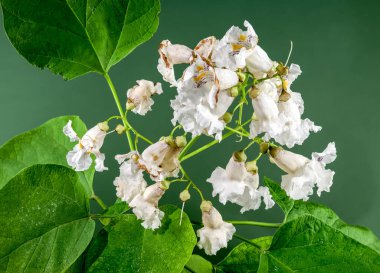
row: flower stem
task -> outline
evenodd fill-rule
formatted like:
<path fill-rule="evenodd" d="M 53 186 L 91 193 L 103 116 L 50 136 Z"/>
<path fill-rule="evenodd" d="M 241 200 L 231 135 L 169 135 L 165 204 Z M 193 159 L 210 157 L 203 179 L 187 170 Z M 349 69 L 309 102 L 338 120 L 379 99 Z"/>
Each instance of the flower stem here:
<path fill-rule="evenodd" d="M 247 221 L 225 221 L 235 225 L 250 225 L 255 226 L 266 227 L 277 228 L 281 226 L 281 223 L 269 223 L 265 222 Z"/>
<path fill-rule="evenodd" d="M 179 156 L 179 160 L 183 159 L 182 158 L 193 145 L 199 138 L 201 136 L 197 136 L 193 138 L 192 138 L 184 148 L 181 152 Z"/>
<path fill-rule="evenodd" d="M 107 73 L 105 73 L 104 76 L 109 86 L 113 96 L 119 112 L 122 119 L 123 123 L 126 128 L 129 128 L 127 119 L 126 118 L 122 107 L 114 85 L 111 79 Z M 133 151 L 135 150 L 133 142 L 129 129 L 127 129 L 126 132 L 127 137 L 129 145 L 131 151 Z"/>
<path fill-rule="evenodd" d="M 247 134 L 236 129 L 226 126 L 225 127 L 226 129 L 237 134 L 245 137 L 249 137 L 249 134 Z"/>
<path fill-rule="evenodd" d="M 98 203 L 100 207 L 104 210 L 107 209 L 107 205 L 101 200 L 101 198 L 96 195 L 92 195 L 90 198 Z"/>

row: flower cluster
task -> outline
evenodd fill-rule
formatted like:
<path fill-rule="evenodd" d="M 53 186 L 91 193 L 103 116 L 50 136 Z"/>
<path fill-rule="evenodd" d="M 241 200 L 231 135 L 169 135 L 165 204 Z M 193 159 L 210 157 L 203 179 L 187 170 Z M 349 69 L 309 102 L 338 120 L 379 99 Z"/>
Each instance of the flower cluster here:
<path fill-rule="evenodd" d="M 223 221 L 222 216 L 210 202 L 204 199 L 202 192 L 181 166 L 181 162 L 193 156 L 232 135 L 250 140 L 241 150 L 227 154 L 230 158 L 225 168 L 217 167 L 207 180 L 213 186 L 212 197 L 218 196 L 220 203 L 225 204 L 229 202 L 239 205 L 241 213 L 251 210 L 258 210 L 263 202 L 266 209 L 273 208 L 274 204 L 269 188 L 260 185 L 258 161 L 265 155 L 282 170 L 286 172 L 282 177 L 281 186 L 291 199 L 307 201 L 316 186 L 318 195 L 329 191 L 333 180 L 334 172 L 325 167 L 336 159 L 336 148 L 332 141 L 322 153 L 313 153 L 310 159 L 285 149 L 279 145 L 291 148 L 296 145 L 301 145 L 309 136 L 311 132 L 319 132 L 321 128 L 308 119 L 303 119 L 304 104 L 301 94 L 291 90 L 292 84 L 301 73 L 300 65 L 272 61 L 268 55 L 258 44 L 258 36 L 251 25 L 245 20 L 245 30 L 232 26 L 220 40 L 212 36 L 202 40 L 192 49 L 184 45 L 174 44 L 167 40 L 162 41 L 159 46 L 158 70 L 166 81 L 178 91 L 170 106 L 173 110 L 172 122 L 175 127 L 171 133 L 154 143 L 136 131 L 126 119 L 128 111 L 144 116 L 154 105 L 153 95 L 163 93 L 161 84 L 145 80 L 138 80 L 136 85 L 127 91 L 125 112 L 97 125 L 91 129 L 80 139 L 73 129 L 71 121 L 62 130 L 71 140 L 79 143 L 67 155 L 68 164 L 77 171 L 83 171 L 91 167 L 93 154 L 95 158 L 95 169 L 100 172 L 108 169 L 103 165 L 105 157 L 100 151 L 109 128 L 108 121 L 114 118 L 122 120 L 124 125 L 119 125 L 113 130 L 121 134 L 126 132 L 131 149 L 129 153 L 114 157 L 120 165 L 120 174 L 114 181 L 117 197 L 129 204 L 137 218 L 142 220 L 142 227 L 149 229 L 158 229 L 165 214 L 159 209 L 158 202 L 173 182 L 186 182 L 188 186 L 181 192 L 180 199 L 186 203 L 191 197 L 189 191 L 190 187 L 198 192 L 202 200 L 201 207 L 203 227 L 196 232 L 200 240 L 198 246 L 210 255 L 214 255 L 220 248 L 226 247 L 235 232 L 235 227 L 230 223 Z M 187 153 L 201 134 L 214 138 L 212 142 L 190 153 Z M 182 76 L 177 79 L 174 69 L 175 64 L 187 64 Z M 251 118 L 243 122 L 243 111 L 251 100 Z M 138 149 L 137 143 L 140 138 L 149 144 L 141 153 Z M 255 144 L 259 149 L 254 157 L 248 149 Z M 179 129 L 183 130 L 183 134 L 177 134 Z M 136 139 L 132 141 L 131 132 Z"/>

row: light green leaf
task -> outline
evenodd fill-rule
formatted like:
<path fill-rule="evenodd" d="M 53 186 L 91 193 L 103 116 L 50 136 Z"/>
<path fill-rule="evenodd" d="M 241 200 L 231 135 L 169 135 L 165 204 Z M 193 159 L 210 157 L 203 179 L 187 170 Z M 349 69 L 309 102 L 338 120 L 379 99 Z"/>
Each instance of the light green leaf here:
<path fill-rule="evenodd" d="M 260 261 L 260 256 L 262 251 L 255 246 L 251 244 L 244 242 L 235 247 L 217 266 L 220 269 L 226 272 L 243 273 L 257 272 L 259 267 Z M 267 236 L 252 240 L 252 242 L 259 246 L 263 249 L 268 249 L 271 243 L 272 236 Z"/>
<path fill-rule="evenodd" d="M 107 225 L 111 222 L 112 218 L 116 217 L 126 212 L 130 209 L 127 203 L 118 198 L 114 204 L 106 209 L 102 214 L 102 218 L 99 219 L 103 225 Z M 108 217 L 109 215 L 109 218 L 105 218 Z"/>
<path fill-rule="evenodd" d="M 279 206 L 284 212 L 286 217 L 292 208 L 294 204 L 294 201 L 288 197 L 286 193 L 281 187 L 279 184 L 266 177 L 264 179 L 265 186 L 266 185 L 269 189 L 273 199 Z"/>
<path fill-rule="evenodd" d="M 35 165 L 24 170 L 6 184 L 0 191 L 0 272 L 62 272 L 69 268 L 78 258 L 86 248 L 90 241 L 94 231 L 95 225 L 94 221 L 89 218 L 89 201 L 81 184 L 77 173 L 69 168 L 57 165 Z"/>
<path fill-rule="evenodd" d="M 154 231 L 145 229 L 141 226 L 141 222 L 132 214 L 119 216 L 120 218 L 106 227 L 108 234 L 108 243 L 98 258 L 89 269 L 88 272 L 154 272 L 177 273 L 181 271 L 190 258 L 194 247 L 196 243 L 196 237 L 190 221 L 187 215 L 183 214 L 182 225 L 179 224 L 181 211 L 175 207 L 167 205 L 160 208 L 165 214 L 161 228 Z"/>
<path fill-rule="evenodd" d="M 53 72 L 61 75 L 66 79 L 71 79 L 90 72 L 104 73 L 125 57 L 139 45 L 151 38 L 158 26 L 158 15 L 160 11 L 160 5 L 159 0 L 69 0 L 62 1 L 52 0 L 1 0 L 4 17 L 4 25 L 9 38 L 17 50 L 22 55 L 31 63 L 41 68 L 48 68 Z"/>
<path fill-rule="evenodd" d="M 56 118 L 50 120 L 39 127 L 18 135 L 0 147 L 0 189 L 13 177 L 23 169 L 31 166 L 35 164 L 54 164 L 67 166 L 66 155 L 68 151 L 72 149 L 75 143 L 70 142 L 69 138 L 64 135 L 62 131 L 64 126 L 69 120 L 73 121 L 72 125 L 75 131 L 81 136 L 87 131 L 85 124 L 76 116 L 64 116 Z M 82 184 L 88 196 L 92 194 L 92 184 L 94 173 L 93 167 L 84 172 L 78 172 Z"/>
<path fill-rule="evenodd" d="M 213 273 L 216 271 L 214 271 L 212 263 L 208 261 L 202 257 L 198 255 L 192 255 L 190 259 L 183 270 L 182 273 Z"/>

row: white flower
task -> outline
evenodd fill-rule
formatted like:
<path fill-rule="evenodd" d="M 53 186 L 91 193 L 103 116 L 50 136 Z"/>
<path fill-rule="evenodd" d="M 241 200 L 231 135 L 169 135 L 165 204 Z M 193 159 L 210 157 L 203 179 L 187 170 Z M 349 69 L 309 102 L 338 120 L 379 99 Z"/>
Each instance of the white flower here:
<path fill-rule="evenodd" d="M 265 187 L 259 187 L 259 177 L 257 173 L 248 172 L 244 162 L 240 162 L 232 156 L 225 169 L 218 167 L 214 170 L 211 176 L 207 181 L 213 185 L 213 198 L 219 193 L 219 200 L 223 205 L 228 201 L 242 206 L 241 213 L 252 209 L 255 210 L 259 208 L 261 203 L 261 198 L 263 198 L 267 208 L 271 208 L 274 204 L 268 191 L 265 190 Z"/>
<path fill-rule="evenodd" d="M 225 69 L 214 68 L 199 56 L 185 71 L 178 84 L 178 94 L 175 99 L 171 101 L 171 106 L 174 111 L 174 116 L 172 120 L 173 125 L 179 122 L 185 131 L 191 133 L 194 137 L 201 134 L 214 135 L 215 133 L 217 139 L 221 139 L 221 135 L 225 125 L 224 121 L 221 118 L 233 102 L 233 98 L 228 95 L 227 89 L 235 86 L 238 82 L 238 78 L 235 72 Z"/>
<path fill-rule="evenodd" d="M 205 59 L 210 59 L 212 52 L 217 41 L 215 37 L 213 36 L 211 36 L 201 40 L 194 49 L 194 54 L 192 55 L 199 56 L 200 56 Z"/>
<path fill-rule="evenodd" d="M 244 21 L 244 26 L 248 29 L 245 31 L 241 30 L 239 27 L 233 26 L 229 29 L 222 39 L 216 44 L 212 54 L 212 59 L 216 66 L 222 68 L 227 68 L 231 70 L 235 71 L 240 68 L 244 68 L 246 64 L 245 61 L 247 57 L 251 54 L 258 41 L 258 37 L 254 30 L 248 21 Z"/>
<path fill-rule="evenodd" d="M 136 85 L 127 91 L 127 97 L 128 99 L 127 104 L 127 108 L 132 108 L 133 112 L 141 115 L 145 115 L 151 108 L 154 102 L 151 96 L 155 94 L 162 94 L 162 90 L 161 83 L 154 83 L 150 81 L 144 80 L 138 80 Z"/>
<path fill-rule="evenodd" d="M 147 182 L 145 180 L 143 176 L 143 170 L 140 169 L 136 162 L 134 158 L 135 153 L 130 153 L 126 155 L 118 155 L 114 158 L 120 163 L 120 176 L 116 177 L 113 183 L 116 188 L 117 192 L 116 194 L 118 198 L 125 202 L 130 203 L 133 199 L 135 197 L 144 191 L 147 186 Z"/>
<path fill-rule="evenodd" d="M 290 152 L 282 149 L 276 148 L 270 151 L 272 161 L 288 174 L 282 176 L 282 181 L 281 185 L 290 197 L 296 200 L 302 199 L 306 201 L 313 192 L 313 187 L 316 185 L 318 189 L 317 193 L 319 197 L 322 191 L 330 192 L 329 191 L 333 181 L 334 172 L 328 169 L 325 169 L 326 164 L 333 162 L 336 158 L 336 152 L 335 143 L 332 141 L 322 153 L 312 153 L 312 159 L 309 159 L 301 155 Z"/>
<path fill-rule="evenodd" d="M 267 54 L 260 46 L 256 45 L 252 51 L 252 52 L 246 59 L 246 64 L 248 71 L 254 75 L 255 79 L 261 79 L 265 77 L 269 74 L 273 73 L 273 69 L 275 68 L 276 64 L 276 63 L 271 60 Z"/>
<path fill-rule="evenodd" d="M 286 145 L 287 147 L 292 148 L 296 144 L 300 145 L 310 136 L 310 131 L 314 132 L 318 132 L 322 129 L 320 126 L 316 126 L 311 120 L 307 119 L 302 119 L 301 116 L 304 110 L 304 103 L 300 93 L 289 91 L 290 97 L 286 102 L 279 101 L 278 105 L 280 118 L 283 124 L 282 132 L 278 134 L 273 136 L 276 141 L 282 145 Z"/>
<path fill-rule="evenodd" d="M 104 162 L 105 156 L 100 152 L 100 148 L 102 147 L 108 128 L 105 130 L 101 123 L 88 130 L 84 136 L 80 139 L 75 132 L 72 127 L 72 122 L 71 120 L 63 127 L 63 133 L 70 138 L 70 141 L 79 141 L 79 144 L 75 145 L 72 151 L 68 152 L 67 156 L 66 156 L 68 164 L 77 171 L 84 171 L 90 168 L 92 163 L 91 154 L 94 154 L 96 158 L 95 161 L 95 171 L 101 172 L 109 169 L 104 166 Z"/>
<path fill-rule="evenodd" d="M 164 80 L 168 82 L 173 86 L 177 85 L 173 66 L 176 64 L 189 63 L 192 56 L 192 50 L 186 46 L 177 44 L 173 45 L 171 43 L 169 40 L 165 40 L 160 43 L 158 51 L 160 55 L 158 62 L 157 70 L 162 74 Z"/>
<path fill-rule="evenodd" d="M 164 212 L 160 211 L 158 207 L 158 202 L 160 198 L 161 198 L 165 191 L 161 189 L 160 183 L 156 183 L 146 188 L 144 192 L 137 195 L 129 204 L 133 208 L 133 212 L 137 218 L 143 220 L 142 225 L 145 228 L 154 230 L 161 226 L 161 221 L 164 216 Z"/>
<path fill-rule="evenodd" d="M 300 76 L 302 72 L 299 65 L 295 64 L 291 64 L 289 68 L 288 74 L 285 77 L 285 78 L 287 82 L 287 87 L 289 88 L 292 83 Z"/>
<path fill-rule="evenodd" d="M 232 224 L 224 222 L 219 212 L 210 204 L 211 208 L 202 211 L 202 222 L 204 227 L 198 230 L 197 234 L 200 239 L 197 246 L 201 249 L 204 249 L 207 255 L 215 255 L 218 250 L 227 247 L 228 240 L 231 240 L 236 230 Z"/>
<path fill-rule="evenodd" d="M 253 94 L 251 94 L 254 111 L 253 119 L 250 125 L 250 136 L 253 138 L 262 133 L 265 133 L 264 139 L 267 140 L 281 133 L 283 124 L 279 116 L 278 102 L 278 94 L 277 87 L 274 81 L 270 80 L 266 80 L 256 85 Z"/>
<path fill-rule="evenodd" d="M 179 161 L 178 157 L 181 150 L 181 148 L 177 147 L 174 141 L 170 138 L 166 138 L 155 143 L 151 145 L 146 148 L 138 159 L 139 167 L 145 170 L 150 174 L 152 179 L 158 181 L 163 181 L 167 177 L 177 177 L 179 170 Z"/>

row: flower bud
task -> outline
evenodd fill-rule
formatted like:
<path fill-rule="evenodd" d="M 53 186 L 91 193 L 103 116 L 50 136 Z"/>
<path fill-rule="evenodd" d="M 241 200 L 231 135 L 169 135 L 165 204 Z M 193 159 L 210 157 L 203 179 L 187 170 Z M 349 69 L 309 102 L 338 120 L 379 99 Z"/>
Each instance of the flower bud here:
<path fill-rule="evenodd" d="M 116 132 L 120 135 L 125 132 L 126 129 L 123 125 L 119 124 L 118 124 L 115 129 Z"/>
<path fill-rule="evenodd" d="M 279 101 L 285 102 L 289 100 L 291 97 L 291 95 L 287 92 L 283 90 L 280 96 L 279 97 Z"/>
<path fill-rule="evenodd" d="M 126 104 L 126 110 L 129 111 L 134 109 L 135 107 L 134 103 L 128 100 Z"/>
<path fill-rule="evenodd" d="M 237 86 L 233 87 L 228 90 L 228 95 L 231 97 L 237 97 L 239 94 L 239 90 Z"/>
<path fill-rule="evenodd" d="M 240 162 L 245 162 L 247 159 L 247 157 L 244 151 L 242 150 L 234 152 L 233 157 L 235 161 Z"/>
<path fill-rule="evenodd" d="M 261 144 L 260 142 L 260 152 L 263 154 L 267 153 L 268 149 L 270 148 L 270 144 L 266 142 L 262 142 Z"/>
<path fill-rule="evenodd" d="M 109 130 L 108 122 L 107 121 L 103 121 L 105 122 L 98 123 L 99 128 L 103 131 L 106 132 Z"/>
<path fill-rule="evenodd" d="M 280 147 L 270 147 L 269 149 L 269 153 L 272 158 L 276 158 L 276 157 L 283 149 Z"/>
<path fill-rule="evenodd" d="M 244 82 L 245 81 L 247 76 L 246 73 L 242 72 L 236 72 L 236 73 L 238 76 L 240 82 Z"/>
<path fill-rule="evenodd" d="M 254 87 L 252 88 L 251 88 L 249 92 L 249 96 L 251 99 L 255 99 L 256 98 L 260 95 L 261 91 L 261 90 L 255 87 Z"/>
<path fill-rule="evenodd" d="M 175 139 L 175 143 L 177 147 L 182 148 L 186 146 L 187 144 L 187 142 L 186 137 L 182 136 L 177 136 Z"/>
<path fill-rule="evenodd" d="M 294 173 L 298 170 L 304 167 L 310 160 L 302 155 L 291 152 L 278 147 L 270 149 L 271 161 L 274 163 L 281 169 L 289 174 Z"/>
<path fill-rule="evenodd" d="M 247 162 L 246 165 L 246 169 L 247 171 L 253 173 L 251 174 L 256 174 L 258 172 L 258 168 L 255 160 L 253 161 Z"/>
<path fill-rule="evenodd" d="M 170 182 L 165 180 L 161 182 L 160 183 L 160 189 L 164 190 L 164 191 L 169 189 L 170 185 Z"/>
<path fill-rule="evenodd" d="M 288 73 L 288 67 L 285 66 L 281 63 L 280 62 L 276 68 L 276 71 L 281 75 L 287 75 Z"/>
<path fill-rule="evenodd" d="M 174 146 L 175 144 L 175 142 L 172 136 L 165 136 L 167 137 L 163 137 L 162 140 L 170 146 Z"/>
<path fill-rule="evenodd" d="M 135 161 L 136 162 L 138 162 L 139 157 L 138 154 L 135 153 L 131 155 L 131 159 Z"/>
<path fill-rule="evenodd" d="M 222 120 L 227 124 L 231 122 L 233 115 L 231 113 L 227 112 L 222 116 Z"/>
<path fill-rule="evenodd" d="M 191 196 L 188 190 L 186 189 L 180 193 L 180 198 L 182 202 L 185 202 L 190 199 Z"/>
<path fill-rule="evenodd" d="M 211 202 L 209 201 L 204 200 L 204 202 L 203 200 L 200 206 L 201 211 L 204 212 L 209 212 L 212 208 L 213 207 Z"/>

